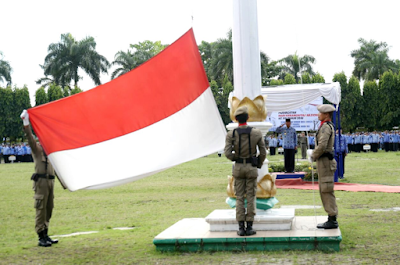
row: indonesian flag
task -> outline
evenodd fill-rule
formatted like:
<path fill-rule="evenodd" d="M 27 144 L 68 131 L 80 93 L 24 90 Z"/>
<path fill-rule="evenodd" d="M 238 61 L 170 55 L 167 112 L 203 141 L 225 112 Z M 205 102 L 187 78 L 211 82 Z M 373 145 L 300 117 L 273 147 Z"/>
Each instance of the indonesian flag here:
<path fill-rule="evenodd" d="M 192 29 L 150 60 L 122 76 L 96 88 L 53 102 L 35 107 L 28 110 L 31 124 L 58 175 L 61 182 L 70 190 L 107 188 L 137 180 L 177 165 L 221 150 L 224 146 L 226 132 L 208 82 Z"/>

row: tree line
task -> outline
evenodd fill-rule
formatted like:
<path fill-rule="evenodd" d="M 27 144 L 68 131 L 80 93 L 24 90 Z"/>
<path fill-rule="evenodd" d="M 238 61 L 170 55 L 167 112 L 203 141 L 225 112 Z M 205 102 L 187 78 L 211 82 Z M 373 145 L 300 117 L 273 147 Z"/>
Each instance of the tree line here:
<path fill-rule="evenodd" d="M 358 41 L 361 48 L 351 51 L 351 56 L 354 60 L 354 69 L 352 75 L 348 81 L 344 73 L 337 73 L 332 80 L 340 82 L 342 89 L 341 116 L 344 131 L 353 131 L 358 127 L 368 127 L 368 129 L 387 129 L 398 125 L 400 112 L 399 104 L 400 84 L 399 77 L 400 61 L 390 59 L 388 55 L 389 47 L 387 43 L 383 42 L 370 41 L 360 38 Z M 96 43 L 93 37 L 87 37 L 81 40 L 77 40 L 70 33 L 61 35 L 61 41 L 48 45 L 48 53 L 40 67 L 43 69 L 43 76 L 35 81 L 40 87 L 35 94 L 36 105 L 42 104 L 83 91 L 78 87 L 79 81 L 84 78 L 78 74 L 79 70 L 85 72 L 97 86 L 101 84 L 100 75 L 108 72 L 111 66 L 117 66 L 111 74 L 111 80 L 120 76 L 132 70 L 162 51 L 167 45 L 158 41 L 154 42 L 146 40 L 137 44 L 130 44 L 126 51 L 118 51 L 111 63 L 103 56 L 96 51 Z M 233 88 L 234 79 L 233 72 L 232 31 L 230 30 L 225 37 L 213 42 L 202 41 L 198 47 L 208 79 L 222 118 L 225 124 L 230 123 L 228 104 L 228 97 Z M 286 84 L 311 83 L 325 83 L 324 77 L 313 69 L 313 65 L 317 60 L 311 55 L 299 56 L 297 52 L 279 60 L 271 60 L 267 54 L 260 51 L 261 72 L 262 86 L 273 86 Z M 4 55 L 0 51 L 0 84 L 5 82 L 6 88 L 1 88 L 0 109 L 0 136 L 19 137 L 21 133 L 14 129 L 13 120 L 19 121 L 19 113 L 30 105 L 21 105 L 20 96 L 26 88 L 11 88 L 12 82 L 11 74 L 12 70 L 10 63 L 4 59 Z M 363 95 L 361 94 L 360 81 L 364 81 Z"/>

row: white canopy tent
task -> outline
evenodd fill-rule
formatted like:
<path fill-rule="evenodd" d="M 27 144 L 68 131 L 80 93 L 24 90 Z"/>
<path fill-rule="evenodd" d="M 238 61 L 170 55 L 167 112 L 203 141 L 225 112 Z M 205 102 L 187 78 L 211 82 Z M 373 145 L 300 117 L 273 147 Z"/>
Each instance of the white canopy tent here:
<path fill-rule="evenodd" d="M 268 112 L 281 111 L 287 111 L 297 109 L 308 104 L 319 97 L 322 96 L 330 102 L 336 105 L 336 111 L 333 118 L 333 121 L 337 129 L 339 129 L 339 139 L 335 139 L 335 141 L 340 140 L 341 136 L 340 129 L 340 110 L 339 106 L 341 99 L 341 88 L 338 82 L 327 84 L 318 83 L 314 84 L 301 84 L 266 87 L 262 87 L 261 92 L 264 97 L 266 96 L 265 103 L 266 101 L 266 107 Z M 343 177 L 343 170 L 344 166 L 341 161 L 342 154 L 337 151 L 338 161 L 338 168 L 335 174 L 334 181 L 338 183 L 338 177 Z"/>
<path fill-rule="evenodd" d="M 327 84 L 318 83 L 312 84 L 299 84 L 278 86 L 264 87 L 261 88 L 261 94 L 265 97 L 267 112 L 282 111 L 287 111 L 297 109 L 311 102 L 321 96 L 322 96 L 332 103 L 336 105 L 338 111 L 338 106 L 341 100 L 341 88 L 338 82 Z"/>

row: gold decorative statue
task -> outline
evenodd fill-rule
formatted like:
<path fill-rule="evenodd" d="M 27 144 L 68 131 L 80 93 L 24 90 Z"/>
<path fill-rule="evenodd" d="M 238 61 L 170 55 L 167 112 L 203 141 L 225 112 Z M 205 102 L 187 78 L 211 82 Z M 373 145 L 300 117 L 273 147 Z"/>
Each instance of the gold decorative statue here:
<path fill-rule="evenodd" d="M 233 122 L 235 122 L 235 119 L 234 114 L 237 108 L 242 107 L 240 106 L 245 106 L 248 108 L 249 118 L 248 122 L 260 122 L 265 121 L 265 120 L 267 116 L 267 111 L 265 105 L 265 101 L 264 96 L 260 95 L 258 96 L 252 100 L 247 97 L 246 97 L 242 100 L 238 99 L 237 97 L 233 96 L 230 101 L 231 105 L 230 113 L 230 117 Z"/>
<path fill-rule="evenodd" d="M 262 178 L 257 184 L 257 188 L 256 197 L 262 199 L 270 198 L 275 196 L 277 191 L 275 184 L 276 174 L 270 175 L 271 174 L 267 174 L 262 177 Z M 232 198 L 236 198 L 235 194 L 234 177 L 232 176 L 228 176 L 228 178 L 227 195 Z"/>

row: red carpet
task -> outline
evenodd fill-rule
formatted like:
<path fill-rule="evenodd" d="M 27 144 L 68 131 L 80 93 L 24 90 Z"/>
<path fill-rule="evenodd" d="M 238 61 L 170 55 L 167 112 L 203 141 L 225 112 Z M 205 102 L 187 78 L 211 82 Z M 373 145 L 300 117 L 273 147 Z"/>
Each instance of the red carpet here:
<path fill-rule="evenodd" d="M 361 192 L 359 191 L 370 192 L 379 192 L 396 193 L 400 193 L 400 186 L 392 186 L 376 184 L 366 184 L 344 183 L 335 183 L 334 188 L 335 190 L 346 191 Z M 276 179 L 275 183 L 278 189 L 298 189 L 311 190 L 313 189 L 318 190 L 318 181 L 314 181 L 314 187 L 311 181 L 304 181 L 300 179 Z"/>

